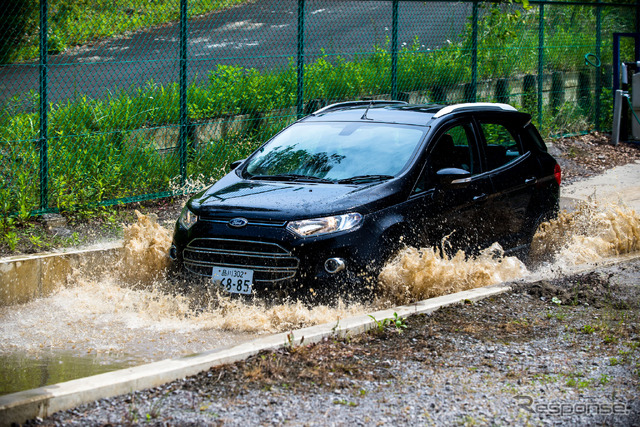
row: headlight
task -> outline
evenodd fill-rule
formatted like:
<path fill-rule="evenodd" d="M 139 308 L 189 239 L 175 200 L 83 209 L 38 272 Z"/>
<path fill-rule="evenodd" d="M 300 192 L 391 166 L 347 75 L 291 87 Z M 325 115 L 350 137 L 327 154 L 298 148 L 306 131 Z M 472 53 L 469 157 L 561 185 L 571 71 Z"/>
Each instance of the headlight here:
<path fill-rule="evenodd" d="M 188 229 L 192 227 L 197 221 L 198 217 L 185 206 L 179 218 L 179 222 L 184 228 Z"/>
<path fill-rule="evenodd" d="M 326 234 L 353 229 L 361 224 L 362 220 L 362 215 L 358 213 L 349 213 L 342 215 L 294 221 L 289 222 L 286 228 L 293 233 L 301 237 L 313 236 Z"/>

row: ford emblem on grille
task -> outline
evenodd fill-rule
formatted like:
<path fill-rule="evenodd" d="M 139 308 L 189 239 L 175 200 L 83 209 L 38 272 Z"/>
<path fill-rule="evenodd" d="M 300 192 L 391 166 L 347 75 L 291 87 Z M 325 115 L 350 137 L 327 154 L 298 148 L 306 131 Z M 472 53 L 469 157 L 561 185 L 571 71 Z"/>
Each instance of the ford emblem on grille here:
<path fill-rule="evenodd" d="M 244 218 L 238 217 L 239 218 L 234 218 L 228 221 L 229 226 L 236 228 L 240 228 L 245 226 L 248 224 L 248 220 Z"/>

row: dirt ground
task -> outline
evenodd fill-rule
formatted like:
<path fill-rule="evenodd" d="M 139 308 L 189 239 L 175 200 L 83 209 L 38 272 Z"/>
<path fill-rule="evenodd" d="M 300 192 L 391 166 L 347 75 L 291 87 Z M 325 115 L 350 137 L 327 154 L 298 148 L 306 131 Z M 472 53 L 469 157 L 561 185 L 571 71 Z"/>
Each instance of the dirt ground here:
<path fill-rule="evenodd" d="M 629 143 L 621 143 L 616 146 L 610 144 L 610 135 L 602 133 L 595 132 L 590 134 L 579 136 L 556 139 L 551 141 L 550 152 L 557 160 L 562 168 L 563 182 L 569 183 L 596 175 L 614 167 L 632 163 L 640 158 L 640 145 Z"/>
<path fill-rule="evenodd" d="M 16 234 L 18 239 L 16 246 L 12 249 L 5 239 L 0 238 L 0 257 L 4 257 L 25 254 L 60 251 L 70 248 L 80 248 L 122 239 L 124 227 L 136 222 L 136 210 L 146 215 L 154 215 L 160 224 L 169 229 L 173 227 L 187 198 L 183 196 L 117 206 L 88 209 L 72 213 L 58 214 L 47 214 L 21 223 L 17 221 L 15 227 L 3 229 L 0 223 L 0 237 L 8 232 Z"/>

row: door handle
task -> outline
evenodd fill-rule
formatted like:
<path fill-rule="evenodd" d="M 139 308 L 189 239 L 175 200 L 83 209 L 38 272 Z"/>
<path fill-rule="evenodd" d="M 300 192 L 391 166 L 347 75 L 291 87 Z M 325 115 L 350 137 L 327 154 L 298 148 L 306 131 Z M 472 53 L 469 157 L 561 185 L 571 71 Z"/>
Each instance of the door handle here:
<path fill-rule="evenodd" d="M 533 177 L 526 179 L 525 180 L 525 184 L 528 185 L 532 185 L 537 183 L 537 178 Z"/>
<path fill-rule="evenodd" d="M 473 197 L 473 201 L 476 202 L 478 202 L 486 200 L 488 198 L 487 194 L 484 193 Z"/>

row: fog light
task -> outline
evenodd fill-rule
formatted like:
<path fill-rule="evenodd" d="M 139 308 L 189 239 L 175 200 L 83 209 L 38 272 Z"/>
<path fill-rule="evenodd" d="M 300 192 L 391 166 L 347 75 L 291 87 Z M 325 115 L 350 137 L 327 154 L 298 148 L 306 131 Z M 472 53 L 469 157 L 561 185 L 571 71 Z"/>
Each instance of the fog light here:
<path fill-rule="evenodd" d="M 173 244 L 170 248 L 169 252 L 169 256 L 172 260 L 176 260 L 177 258 L 177 248 Z"/>
<path fill-rule="evenodd" d="M 340 271 L 344 270 L 346 268 L 346 264 L 342 258 L 330 258 L 325 261 L 324 266 L 325 270 L 329 273 L 332 274 L 338 273 Z"/>

